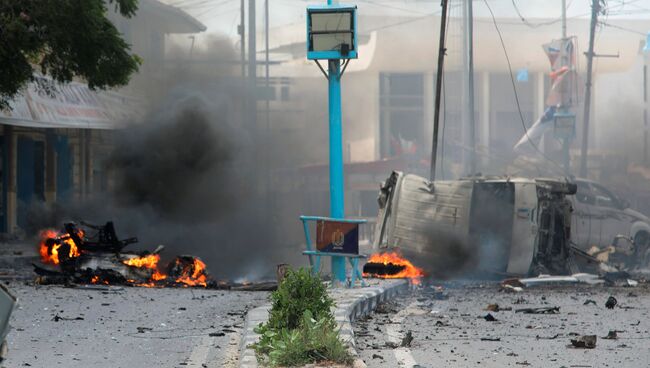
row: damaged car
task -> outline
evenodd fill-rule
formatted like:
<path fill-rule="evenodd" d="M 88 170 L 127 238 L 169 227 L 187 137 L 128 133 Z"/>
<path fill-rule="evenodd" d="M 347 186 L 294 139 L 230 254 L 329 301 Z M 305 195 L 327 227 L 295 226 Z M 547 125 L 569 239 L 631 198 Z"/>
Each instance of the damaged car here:
<path fill-rule="evenodd" d="M 485 176 L 448 180 L 430 181 L 420 176 L 394 171 L 381 187 L 379 199 L 379 214 L 374 240 L 374 248 L 383 251 L 397 249 L 405 256 L 434 276 L 445 277 L 461 274 L 490 274 L 500 276 L 508 275 L 571 274 L 579 271 L 572 255 L 571 238 L 572 203 L 567 197 L 576 193 L 576 184 L 565 180 L 537 178 L 536 179 L 498 176 L 491 177 Z"/>
<path fill-rule="evenodd" d="M 573 240 L 578 248 L 594 254 L 609 249 L 618 253 L 629 266 L 638 265 L 644 266 L 650 264 L 650 219 L 644 215 L 632 209 L 628 201 L 616 195 L 605 187 L 595 182 L 583 179 L 574 179 L 577 186 L 576 195 L 568 197 L 572 200 L 574 211 L 572 224 L 573 234 Z"/>

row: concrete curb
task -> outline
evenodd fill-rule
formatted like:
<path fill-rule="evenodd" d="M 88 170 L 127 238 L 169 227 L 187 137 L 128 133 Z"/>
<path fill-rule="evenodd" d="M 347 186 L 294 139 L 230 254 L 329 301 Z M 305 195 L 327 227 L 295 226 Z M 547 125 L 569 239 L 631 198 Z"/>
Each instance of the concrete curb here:
<path fill-rule="evenodd" d="M 354 332 L 352 326 L 352 321 L 373 311 L 379 303 L 384 302 L 396 297 L 400 293 L 409 289 L 409 284 L 408 280 L 381 280 L 377 286 L 351 289 L 330 289 L 330 294 L 337 304 L 333 314 L 340 329 L 340 338 L 350 346 L 350 351 L 354 356 L 358 356 L 355 346 Z M 239 368 L 257 368 L 258 364 L 254 351 L 248 346 L 258 341 L 260 335 L 254 332 L 254 328 L 260 324 L 267 321 L 270 304 L 266 304 L 251 310 L 247 313 L 241 340 L 239 363 Z M 364 362 L 357 358 L 353 367 L 365 367 Z"/>

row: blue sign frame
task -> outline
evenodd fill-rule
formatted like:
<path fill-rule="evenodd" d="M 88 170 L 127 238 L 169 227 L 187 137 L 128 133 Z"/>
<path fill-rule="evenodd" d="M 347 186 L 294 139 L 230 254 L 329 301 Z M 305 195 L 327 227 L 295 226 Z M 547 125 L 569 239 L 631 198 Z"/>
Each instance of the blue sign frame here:
<path fill-rule="evenodd" d="M 309 60 L 328 59 L 354 59 L 358 58 L 357 28 L 356 5 L 337 5 L 331 4 L 329 5 L 312 5 L 307 7 L 307 57 Z M 311 14 L 315 13 L 351 13 L 352 19 L 351 27 L 352 35 L 352 44 L 347 54 L 343 54 L 340 50 L 316 51 L 313 51 L 311 28 Z"/>

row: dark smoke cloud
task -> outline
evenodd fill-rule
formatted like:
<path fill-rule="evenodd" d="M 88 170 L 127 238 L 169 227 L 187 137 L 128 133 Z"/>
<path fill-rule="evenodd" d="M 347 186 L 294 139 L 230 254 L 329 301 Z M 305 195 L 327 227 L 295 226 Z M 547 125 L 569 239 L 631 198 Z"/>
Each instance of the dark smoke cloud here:
<path fill-rule="evenodd" d="M 255 149 L 254 141 L 243 127 L 239 102 L 245 94 L 229 62 L 214 68 L 204 68 L 205 63 L 184 62 L 179 64 L 157 88 L 161 95 L 150 96 L 150 109 L 143 119 L 133 122 L 125 129 L 115 133 L 113 151 L 102 164 L 109 170 L 114 181 L 110 193 L 94 194 L 91 198 L 46 206 L 42 203 L 33 205 L 27 234 L 33 234 L 45 227 L 59 228 L 64 221 L 81 220 L 101 224 L 112 219 L 120 238 L 137 236 L 141 242 L 126 249 L 154 249 L 159 243 L 167 246 L 162 258 L 170 258 L 178 254 L 192 254 L 200 257 L 207 263 L 209 271 L 217 277 L 258 279 L 274 275 L 276 264 L 301 258 L 298 249 L 272 238 L 270 228 L 273 216 L 265 211 L 265 194 L 258 191 L 259 176 L 251 170 Z M 236 60 L 232 46 L 222 38 L 212 38 L 208 47 L 193 50 L 194 60 Z M 170 56 L 171 60 L 183 60 L 188 52 L 182 48 L 177 48 L 177 53 Z"/>
<path fill-rule="evenodd" d="M 106 163 L 115 177 L 114 195 L 118 204 L 125 207 L 148 206 L 162 218 L 183 222 L 190 222 L 214 220 L 235 206 L 234 199 L 229 193 L 236 175 L 231 169 L 234 129 L 229 129 L 227 121 L 220 121 L 218 113 L 209 113 L 206 102 L 199 98 L 190 98 L 176 102 L 170 110 L 154 114 L 147 122 L 133 126 L 118 133 L 114 151 Z"/>

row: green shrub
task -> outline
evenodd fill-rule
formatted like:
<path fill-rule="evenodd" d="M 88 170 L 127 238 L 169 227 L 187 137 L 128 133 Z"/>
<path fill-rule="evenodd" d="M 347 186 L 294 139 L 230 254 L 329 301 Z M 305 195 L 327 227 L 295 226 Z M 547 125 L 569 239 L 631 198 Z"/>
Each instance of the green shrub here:
<path fill-rule="evenodd" d="M 317 320 L 324 316 L 331 316 L 331 309 L 334 305 L 334 303 L 327 293 L 326 287 L 321 281 L 319 277 L 311 274 L 309 270 L 303 268 L 296 270 L 288 270 L 285 278 L 276 291 L 271 294 L 272 307 L 270 313 L 268 327 L 278 330 L 285 328 L 294 329 L 298 327 L 306 310 L 309 310 Z"/>
<path fill-rule="evenodd" d="M 331 311 L 334 304 L 333 300 L 328 295 L 325 287 L 317 276 L 313 276 L 308 270 L 300 269 L 296 271 L 290 270 L 276 291 L 271 294 L 272 306 L 269 321 L 265 324 L 260 324 L 255 331 L 261 335 L 260 341 L 253 345 L 259 361 L 274 366 L 296 366 L 325 360 L 340 363 L 350 363 L 351 357 L 345 345 L 340 341 L 337 326 Z"/>

